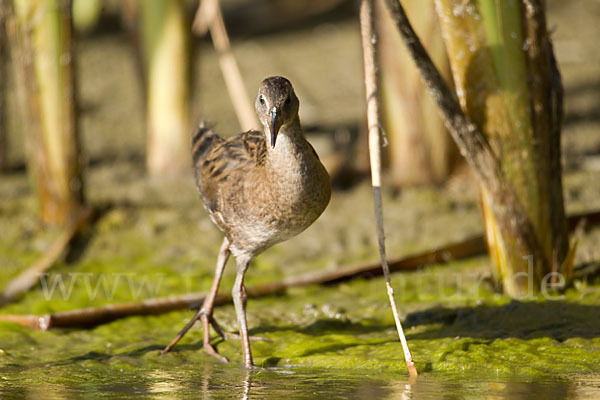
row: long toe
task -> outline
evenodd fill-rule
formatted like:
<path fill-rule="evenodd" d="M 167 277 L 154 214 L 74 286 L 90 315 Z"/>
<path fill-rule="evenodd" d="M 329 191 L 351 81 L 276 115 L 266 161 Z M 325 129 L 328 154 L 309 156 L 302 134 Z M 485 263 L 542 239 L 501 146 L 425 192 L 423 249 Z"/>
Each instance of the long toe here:
<path fill-rule="evenodd" d="M 225 338 L 226 339 L 240 340 L 241 338 L 242 337 L 238 334 L 229 332 L 224 332 Z M 271 342 L 273 341 L 269 339 L 264 337 L 258 336 L 249 336 L 249 340 L 252 341 L 258 341 Z"/>
<path fill-rule="evenodd" d="M 215 320 L 213 316 L 206 316 L 206 317 L 211 325 L 215 331 L 222 339 L 227 340 L 231 339 L 235 340 L 239 340 L 242 338 L 239 334 L 226 331 L 221 327 L 219 323 Z M 273 342 L 269 339 L 264 337 L 256 336 L 249 336 L 249 341 L 256 341 Z"/>
<path fill-rule="evenodd" d="M 227 358 L 219 354 L 213 346 L 209 343 L 204 343 L 203 346 L 205 352 L 210 355 L 216 358 L 220 361 L 224 363 L 228 363 L 229 361 Z"/>

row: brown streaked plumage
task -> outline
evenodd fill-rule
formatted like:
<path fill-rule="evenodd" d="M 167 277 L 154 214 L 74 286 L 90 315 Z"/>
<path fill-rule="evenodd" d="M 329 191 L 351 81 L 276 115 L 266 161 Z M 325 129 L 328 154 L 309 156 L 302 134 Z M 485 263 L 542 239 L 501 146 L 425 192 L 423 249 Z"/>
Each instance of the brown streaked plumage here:
<path fill-rule="evenodd" d="M 232 294 L 236 310 L 245 367 L 253 366 L 245 313 L 246 296 L 243 280 L 250 261 L 256 256 L 271 246 L 295 236 L 312 224 L 325 209 L 330 199 L 330 179 L 312 146 L 306 141 L 298 117 L 299 102 L 289 81 L 285 77 L 269 77 L 261 83 L 255 105 L 258 117 L 264 128 L 263 132 L 249 131 L 228 139 L 222 138 L 202 123 L 192 142 L 192 149 L 195 168 L 196 182 L 204 204 L 214 223 L 224 232 L 225 236 L 219 255 L 212 287 L 200 311 L 165 351 L 169 350 L 185 333 L 196 319 L 201 319 L 203 326 L 203 346 L 208 353 L 226 362 L 226 358 L 218 354 L 210 343 L 209 330 L 210 324 L 222 336 L 226 335 L 213 318 L 212 311 L 222 273 L 230 253 L 236 257 L 237 275 Z"/>

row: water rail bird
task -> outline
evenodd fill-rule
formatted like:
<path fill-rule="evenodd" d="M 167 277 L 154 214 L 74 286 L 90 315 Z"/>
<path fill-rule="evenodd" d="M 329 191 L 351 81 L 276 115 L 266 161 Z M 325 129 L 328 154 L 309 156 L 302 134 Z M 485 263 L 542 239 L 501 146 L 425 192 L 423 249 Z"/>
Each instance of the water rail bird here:
<path fill-rule="evenodd" d="M 247 295 L 244 285 L 244 277 L 250 263 L 256 256 L 275 244 L 290 239 L 306 229 L 322 214 L 329 202 L 331 193 L 330 179 L 315 150 L 305 138 L 299 119 L 299 101 L 289 80 L 278 75 L 264 79 L 261 83 L 255 103 L 256 111 L 264 131 L 248 131 L 227 139 L 222 138 L 202 122 L 192 141 L 193 160 L 195 169 L 196 183 L 205 207 L 213 221 L 225 235 L 219 252 L 212 286 L 199 311 L 174 340 L 163 352 L 169 351 L 197 319 L 201 320 L 203 331 L 203 347 L 206 352 L 226 363 L 226 358 L 218 353 L 210 343 L 209 329 L 211 325 L 221 337 L 237 336 L 241 339 L 243 362 L 246 367 L 253 366 L 246 316 Z M 230 254 L 236 257 L 237 273 L 232 293 L 240 335 L 233 335 L 223 330 L 213 317 L 213 308 L 223 271 Z"/>

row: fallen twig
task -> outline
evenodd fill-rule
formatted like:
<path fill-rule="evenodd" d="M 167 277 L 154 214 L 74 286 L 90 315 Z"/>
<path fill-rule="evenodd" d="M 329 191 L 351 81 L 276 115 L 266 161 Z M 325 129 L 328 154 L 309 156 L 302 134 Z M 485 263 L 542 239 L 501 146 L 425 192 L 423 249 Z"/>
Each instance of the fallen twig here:
<path fill-rule="evenodd" d="M 92 215 L 92 209 L 86 206 L 71 225 L 64 230 L 53 244 L 43 255 L 39 260 L 8 283 L 0 294 L 0 306 L 14 302 L 21 296 L 39 283 L 39 276 L 50 269 L 61 255 L 79 230 L 89 221 Z"/>
<path fill-rule="evenodd" d="M 85 308 L 39 316 L 35 315 L 0 315 L 0 322 L 13 322 L 33 329 L 46 330 L 53 328 L 87 328 L 99 325 L 130 316 L 151 315 L 157 315 L 191 307 L 204 301 L 205 293 L 193 293 L 185 295 L 162 298 L 149 299 L 138 302 L 131 302 L 119 304 Z M 231 301 L 230 296 L 217 297 L 216 304 L 222 305 Z"/>

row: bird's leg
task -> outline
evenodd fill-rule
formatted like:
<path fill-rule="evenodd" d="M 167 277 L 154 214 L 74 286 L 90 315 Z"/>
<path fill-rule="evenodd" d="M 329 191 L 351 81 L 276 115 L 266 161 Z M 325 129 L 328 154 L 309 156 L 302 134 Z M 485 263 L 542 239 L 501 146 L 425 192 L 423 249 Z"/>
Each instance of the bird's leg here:
<path fill-rule="evenodd" d="M 248 332 L 246 316 L 246 308 L 247 296 L 244 284 L 244 276 L 249 264 L 251 260 L 251 257 L 243 256 L 237 256 L 237 274 L 233 288 L 232 295 L 238 322 L 239 333 L 241 341 L 244 366 L 248 368 L 253 367 L 253 363 Z"/>
<path fill-rule="evenodd" d="M 219 354 L 210 343 L 210 324 L 221 337 L 225 338 L 225 333 L 214 319 L 212 315 L 214 304 L 224 269 L 230 254 L 229 246 L 230 244 L 229 240 L 225 236 L 219 252 L 215 274 L 210 291 L 205 299 L 201 308 L 198 313 L 202 323 L 203 331 L 203 347 L 206 352 L 224 362 L 228 362 L 227 358 Z"/>
<path fill-rule="evenodd" d="M 209 324 L 212 324 L 216 332 L 223 337 L 226 337 L 224 332 L 212 317 L 212 313 L 222 274 L 230 254 L 229 246 L 230 244 L 228 239 L 224 238 L 223 242 L 220 249 L 216 267 L 215 274 L 211 288 L 203 303 L 201 308 L 185 327 L 179 333 L 176 337 L 162 352 L 164 354 L 170 351 L 199 318 L 202 322 L 203 330 L 203 347 L 207 353 L 214 356 L 224 362 L 229 362 L 224 356 L 219 355 L 210 342 L 210 328 Z"/>
<path fill-rule="evenodd" d="M 212 326 L 216 333 L 225 340 L 230 339 L 241 339 L 241 335 L 225 331 L 215 319 L 212 315 L 215 300 L 224 268 L 230 254 L 229 247 L 230 243 L 226 237 L 222 244 L 211 289 L 204 302 L 200 310 L 196 319 L 201 318 L 203 329 L 203 345 L 206 351 L 215 356 L 216 350 L 210 345 L 209 326 Z M 268 338 L 249 336 L 249 341 L 265 341 L 270 342 Z M 221 359 L 222 356 L 216 354 L 217 358 Z"/>

